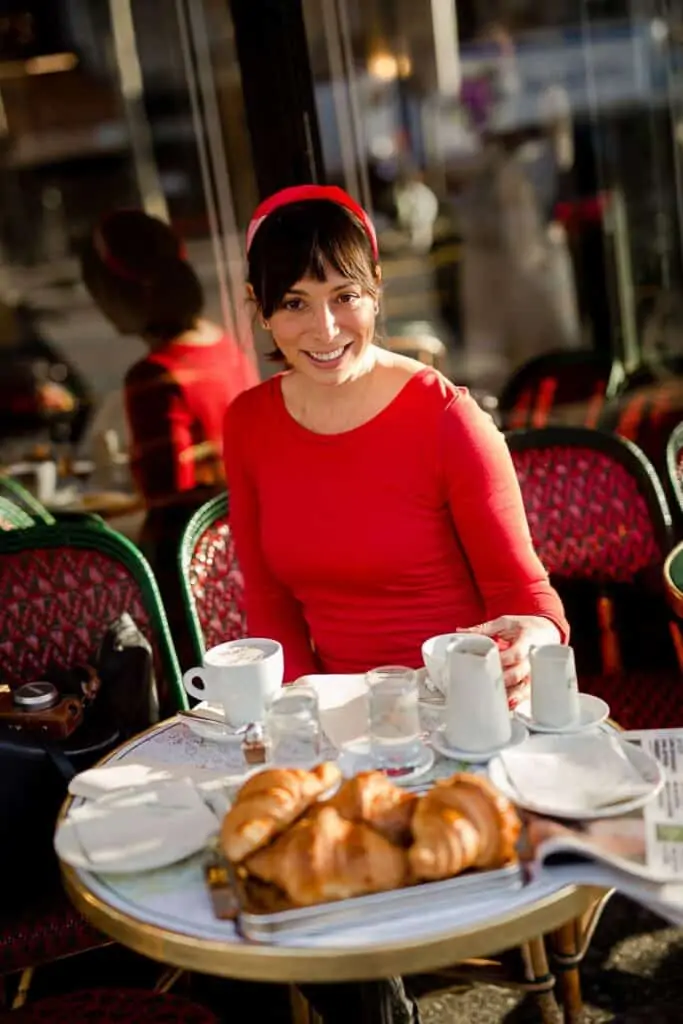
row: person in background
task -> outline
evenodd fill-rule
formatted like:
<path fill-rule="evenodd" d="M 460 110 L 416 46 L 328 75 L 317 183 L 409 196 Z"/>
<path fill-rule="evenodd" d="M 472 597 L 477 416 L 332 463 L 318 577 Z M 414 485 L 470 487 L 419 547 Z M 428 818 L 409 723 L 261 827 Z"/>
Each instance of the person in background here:
<path fill-rule="evenodd" d="M 225 486 L 223 466 L 223 423 L 229 404 L 242 392 L 259 382 L 253 359 L 221 327 L 203 317 L 204 297 L 202 285 L 187 259 L 182 241 L 167 224 L 139 210 L 121 210 L 106 215 L 94 229 L 81 259 L 84 284 L 102 313 L 120 333 L 141 337 L 149 352 L 127 371 L 124 394 L 131 441 L 131 471 L 148 511 L 140 542 L 155 569 L 170 616 L 179 601 L 175 586 L 177 543 L 191 513 Z"/>

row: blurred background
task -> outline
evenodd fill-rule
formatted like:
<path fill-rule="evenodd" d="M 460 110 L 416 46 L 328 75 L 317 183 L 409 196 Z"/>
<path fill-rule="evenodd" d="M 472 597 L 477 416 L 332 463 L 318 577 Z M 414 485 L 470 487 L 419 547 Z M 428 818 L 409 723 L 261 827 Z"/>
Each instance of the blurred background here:
<path fill-rule="evenodd" d="M 54 455 L 89 473 L 88 459 L 125 475 L 126 431 L 119 395 L 124 372 L 143 352 L 139 340 L 118 336 L 94 309 L 78 277 L 78 254 L 96 218 L 114 207 L 138 206 L 169 220 L 182 235 L 208 295 L 208 312 L 259 357 L 262 374 L 270 372 L 244 302 L 243 234 L 257 199 L 285 185 L 314 180 L 343 185 L 370 210 L 378 226 L 384 270 L 384 343 L 438 365 L 450 378 L 468 385 L 505 426 L 579 421 L 628 433 L 634 393 L 680 420 L 677 383 L 683 358 L 682 246 L 683 4 L 673 0 L 244 0 L 58 0 L 50 4 L 3 0 L 0 19 L 0 465 L 11 472 Z M 531 400 L 519 383 L 519 371 L 550 352 L 553 360 L 554 399 Z M 556 365 L 583 387 L 557 385 Z"/>

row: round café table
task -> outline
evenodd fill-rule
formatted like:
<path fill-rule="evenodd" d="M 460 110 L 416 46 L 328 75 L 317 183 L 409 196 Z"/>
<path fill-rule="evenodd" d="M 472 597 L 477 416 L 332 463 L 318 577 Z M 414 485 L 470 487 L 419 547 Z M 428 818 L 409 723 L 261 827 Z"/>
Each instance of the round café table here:
<path fill-rule="evenodd" d="M 600 890 L 536 880 L 515 891 L 483 897 L 475 904 L 444 906 L 424 914 L 379 926 L 357 925 L 330 933 L 282 938 L 275 944 L 260 944 L 242 939 L 232 922 L 215 919 L 204 880 L 202 854 L 165 869 L 136 875 L 98 875 L 62 864 L 63 881 L 72 902 L 92 924 L 116 941 L 156 961 L 192 971 L 238 979 L 285 983 L 364 981 L 406 974 L 431 972 L 522 945 L 531 950 L 530 974 L 535 978 L 549 974 L 542 936 L 584 916 L 601 896 Z M 184 720 L 175 717 L 156 726 L 118 748 L 105 761 L 168 766 L 172 771 L 186 766 L 215 773 L 246 770 L 238 745 L 210 743 L 196 737 Z M 352 719 L 358 711 L 357 692 L 321 705 L 321 718 L 328 734 L 343 740 L 357 728 Z M 433 777 L 450 775 L 458 766 L 436 760 Z M 68 813 L 70 800 L 61 813 Z"/>

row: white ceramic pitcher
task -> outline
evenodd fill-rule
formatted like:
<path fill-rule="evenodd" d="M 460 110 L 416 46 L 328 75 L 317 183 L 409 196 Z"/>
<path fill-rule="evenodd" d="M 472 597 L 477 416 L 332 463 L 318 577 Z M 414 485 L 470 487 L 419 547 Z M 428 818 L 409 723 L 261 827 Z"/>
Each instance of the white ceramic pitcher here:
<path fill-rule="evenodd" d="M 450 747 L 472 753 L 498 749 L 511 740 L 511 719 L 503 677 L 503 671 L 498 647 L 490 637 L 464 633 L 455 637 L 447 649 L 446 664 L 447 693 L 445 723 L 446 738 Z"/>

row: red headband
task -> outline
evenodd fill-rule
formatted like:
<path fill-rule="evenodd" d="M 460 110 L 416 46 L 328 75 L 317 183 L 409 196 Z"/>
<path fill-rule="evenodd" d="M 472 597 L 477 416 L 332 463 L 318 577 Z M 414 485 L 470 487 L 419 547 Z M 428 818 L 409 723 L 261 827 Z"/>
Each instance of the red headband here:
<path fill-rule="evenodd" d="M 258 206 L 248 227 L 246 239 L 246 250 L 248 255 L 257 231 L 268 216 L 278 209 L 301 201 L 320 200 L 332 202 L 346 209 L 358 219 L 370 242 L 375 260 L 379 262 L 379 247 L 375 229 L 367 213 L 353 198 L 340 188 L 333 186 L 302 185 L 286 188 L 269 197 Z"/>
<path fill-rule="evenodd" d="M 129 267 L 126 263 L 118 258 L 111 250 L 102 231 L 106 226 L 107 222 L 123 211 L 116 211 L 105 216 L 94 230 L 92 238 L 94 248 L 98 256 L 106 268 L 121 279 L 143 286 L 150 284 L 150 279 Z M 177 257 L 182 260 L 186 259 L 186 249 L 182 240 L 177 238 Z"/>

